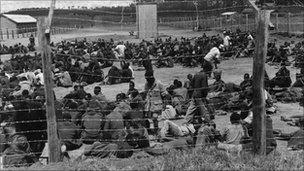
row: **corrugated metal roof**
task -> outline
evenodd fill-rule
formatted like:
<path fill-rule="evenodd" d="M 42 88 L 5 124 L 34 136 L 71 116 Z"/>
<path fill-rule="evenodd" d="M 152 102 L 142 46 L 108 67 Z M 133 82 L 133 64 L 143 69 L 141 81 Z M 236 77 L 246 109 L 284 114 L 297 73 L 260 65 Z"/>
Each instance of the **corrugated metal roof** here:
<path fill-rule="evenodd" d="M 19 23 L 33 23 L 37 22 L 37 20 L 29 15 L 23 15 L 7 14 L 2 14 L 2 15 L 11 20 L 14 22 Z"/>

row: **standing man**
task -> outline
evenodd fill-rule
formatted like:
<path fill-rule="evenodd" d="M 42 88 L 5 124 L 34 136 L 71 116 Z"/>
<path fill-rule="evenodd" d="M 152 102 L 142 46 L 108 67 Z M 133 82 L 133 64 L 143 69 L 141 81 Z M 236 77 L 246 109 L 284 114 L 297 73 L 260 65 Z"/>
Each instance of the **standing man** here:
<path fill-rule="evenodd" d="M 193 124 L 196 131 L 196 133 L 194 137 L 193 138 L 193 142 L 195 142 L 195 147 L 199 149 L 200 148 L 207 143 L 212 142 L 212 138 L 215 134 L 214 122 L 213 124 L 211 120 L 214 119 L 211 117 L 212 111 L 208 110 L 206 97 L 207 97 L 209 89 L 208 82 L 208 77 L 204 70 L 202 70 L 193 76 L 192 82 L 193 90 L 194 90 L 192 98 L 190 104 L 186 113 L 186 115 L 185 119 L 187 124 Z"/>
<path fill-rule="evenodd" d="M 202 118 L 204 121 L 209 122 L 210 120 L 210 115 L 205 104 L 206 102 L 206 98 L 208 94 L 209 89 L 208 84 L 208 77 L 204 70 L 201 70 L 201 71 L 194 75 L 193 80 L 192 78 L 193 93 L 191 101 L 186 114 L 186 122 L 191 123 L 196 122 L 196 120 Z"/>
<path fill-rule="evenodd" d="M 30 42 L 28 46 L 29 50 L 31 51 L 35 51 L 35 39 L 32 33 L 29 39 L 29 43 Z"/>
<path fill-rule="evenodd" d="M 202 67 L 205 73 L 210 77 L 214 69 L 217 69 L 217 64 L 220 63 L 220 52 L 218 43 L 215 43 L 214 41 L 214 45 L 213 47 L 204 58 L 203 62 Z"/>
<path fill-rule="evenodd" d="M 30 41 L 30 45 L 34 47 L 35 45 L 35 39 L 33 35 L 34 34 L 31 34 L 29 40 Z"/>
<path fill-rule="evenodd" d="M 231 43 L 230 41 L 231 39 L 229 35 L 229 33 L 228 35 L 225 31 L 223 34 L 223 36 L 224 34 L 223 43 L 225 50 L 228 50 Z"/>
<path fill-rule="evenodd" d="M 162 83 L 161 83 L 154 78 L 153 70 L 147 70 L 145 74 L 146 82 L 144 89 L 146 93 L 146 98 L 145 111 L 148 118 L 152 118 L 155 130 L 155 132 L 158 128 L 158 124 L 157 119 L 159 115 L 160 115 L 163 108 L 162 96 L 166 95 L 165 94 L 165 89 Z"/>

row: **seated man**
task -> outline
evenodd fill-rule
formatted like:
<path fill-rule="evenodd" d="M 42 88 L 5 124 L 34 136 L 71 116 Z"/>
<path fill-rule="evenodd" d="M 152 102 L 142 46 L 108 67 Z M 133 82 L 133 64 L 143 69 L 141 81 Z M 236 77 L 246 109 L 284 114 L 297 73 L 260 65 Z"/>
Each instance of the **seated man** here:
<path fill-rule="evenodd" d="M 301 69 L 301 73 L 297 73 L 296 76 L 296 82 L 291 86 L 294 87 L 304 87 L 304 69 Z"/>
<path fill-rule="evenodd" d="M 126 95 L 127 95 L 132 98 L 136 98 L 131 95 L 133 95 L 137 93 L 138 94 L 139 93 L 137 89 L 135 87 L 135 83 L 132 81 L 130 81 L 129 84 L 129 89 Z"/>
<path fill-rule="evenodd" d="M 120 76 L 121 74 L 121 82 L 125 83 L 126 82 L 130 82 L 131 79 L 133 79 L 133 72 L 130 67 L 130 63 L 128 63 L 122 62 L 121 65 L 121 69 L 122 67 L 121 71 Z"/>
<path fill-rule="evenodd" d="M 96 141 L 97 141 L 102 138 L 101 132 L 102 126 L 102 117 L 100 112 L 96 111 L 97 110 L 99 109 L 100 105 L 97 101 L 92 101 L 90 102 L 89 102 L 86 113 L 82 116 L 82 121 L 81 128 L 82 126 L 81 138 L 83 141 L 83 143 L 91 144 Z"/>
<path fill-rule="evenodd" d="M 124 120 L 124 124 L 126 128 L 128 135 L 137 135 L 137 136 L 139 139 L 138 143 L 140 144 L 134 145 L 143 148 L 149 146 L 149 138 L 147 129 L 145 127 L 146 121 L 147 121 L 144 117 L 143 111 L 141 110 L 139 105 L 140 99 L 138 98 L 134 99 L 130 102 L 130 104 L 131 110 L 128 112 L 123 116 Z M 135 142 L 128 142 L 129 144 Z"/>
<path fill-rule="evenodd" d="M 292 82 L 290 76 L 290 71 L 286 68 L 285 63 L 282 63 L 281 66 L 280 70 L 276 73 L 276 76 L 272 79 L 270 81 L 270 87 L 272 87 L 272 88 L 277 86 L 283 88 L 289 87 L 290 86 Z"/>
<path fill-rule="evenodd" d="M 173 95 L 173 90 L 177 88 L 178 87 L 177 83 L 178 85 L 179 80 L 175 79 L 173 82 L 173 84 L 166 88 L 167 92 L 171 95 Z"/>
<path fill-rule="evenodd" d="M 11 129 L 7 132 L 9 135 L 7 139 L 9 146 L 5 150 L 3 153 L 3 160 L 1 164 L 2 166 L 2 164 L 6 167 L 26 167 L 31 165 L 37 161 L 37 159 L 34 154 L 31 153 L 30 146 L 26 137 L 20 134 L 17 134 L 15 129 L 13 125 L 12 127 L 6 129 Z"/>
<path fill-rule="evenodd" d="M 197 128 L 199 126 L 197 133 L 197 135 L 193 138 L 195 143 L 195 147 L 196 149 L 200 149 L 205 146 L 210 145 L 215 145 L 218 140 L 220 140 L 220 134 L 218 130 L 216 130 L 216 124 L 212 121 L 208 121 L 210 122 L 203 121 L 202 124 L 195 124 Z"/>
<path fill-rule="evenodd" d="M 108 78 L 107 83 L 111 85 L 113 84 L 117 84 L 121 82 L 121 76 L 120 69 L 115 66 L 112 66 L 108 72 L 108 76 L 107 76 Z"/>
<path fill-rule="evenodd" d="M 225 82 L 221 79 L 221 73 L 215 74 L 217 73 L 214 73 L 215 77 L 215 81 L 211 86 L 210 91 L 213 92 L 218 92 L 223 91 L 225 86 Z"/>
<path fill-rule="evenodd" d="M 97 100 L 100 104 L 100 106 L 101 104 L 100 109 L 103 110 L 106 108 L 107 104 L 108 101 L 106 97 L 101 91 L 101 87 L 99 86 L 95 86 L 94 89 L 94 95 L 92 96 L 92 100 Z"/>
<path fill-rule="evenodd" d="M 108 100 L 107 100 L 105 95 L 101 92 L 101 87 L 99 86 L 95 86 L 94 89 L 94 96 L 93 94 L 92 99 L 95 99 L 99 101 L 100 102 L 108 102 Z"/>
<path fill-rule="evenodd" d="M 222 141 L 224 143 L 220 143 L 218 146 L 218 148 L 223 149 L 228 151 L 240 144 L 242 143 L 242 139 L 248 137 L 249 137 L 247 129 L 241 124 L 241 118 L 239 114 L 237 113 L 232 113 L 230 117 L 230 120 L 231 124 L 226 127 L 221 131 Z M 240 148 L 241 150 L 241 145 Z"/>
<path fill-rule="evenodd" d="M 240 86 L 241 90 L 245 90 L 247 88 L 252 86 L 252 79 L 251 79 L 249 74 L 247 73 L 245 74 L 244 75 L 244 79 L 241 83 Z"/>
<path fill-rule="evenodd" d="M 73 82 L 72 82 L 70 74 L 66 71 L 60 72 L 60 70 L 59 69 L 55 69 L 55 80 L 57 84 L 57 86 L 67 87 L 71 87 L 73 84 Z"/>
<path fill-rule="evenodd" d="M 124 101 L 120 101 L 116 108 L 108 115 L 105 118 L 105 123 L 103 129 L 103 138 L 106 140 L 116 142 L 119 140 L 122 140 L 125 135 L 123 118 L 126 114 L 127 112 L 131 110 L 130 106 L 125 102 Z"/>
<path fill-rule="evenodd" d="M 276 149 L 277 145 L 276 139 L 274 138 L 273 129 L 273 125 L 271 117 L 268 115 L 266 115 L 266 154 L 268 154 L 274 150 Z M 253 113 L 254 112 L 250 111 L 246 113 L 248 114 L 243 114 L 242 118 L 246 118 L 242 120 L 242 125 L 248 130 L 248 134 L 250 138 L 251 137 L 253 136 L 253 127 L 252 123 L 253 117 Z M 253 147 L 253 145 L 249 138 L 249 139 L 248 142 L 244 142 L 243 146 L 242 144 L 242 149 L 246 151 L 251 151 Z"/>
<path fill-rule="evenodd" d="M 21 77 L 20 80 L 18 87 L 18 90 L 13 92 L 13 96 L 21 96 L 23 91 L 23 90 L 27 90 L 31 93 L 30 94 L 32 93 L 31 88 L 31 84 L 27 79 L 26 77 Z"/>
<path fill-rule="evenodd" d="M 62 117 L 63 117 L 62 121 L 59 121 L 57 127 L 58 125 L 58 131 L 59 139 L 61 140 L 61 144 L 63 145 L 65 150 L 62 151 L 68 150 L 66 151 L 69 151 L 74 150 L 79 148 L 82 144 L 80 140 L 80 128 L 73 123 L 71 119 L 72 119 L 70 114 L 66 112 L 64 112 Z"/>
<path fill-rule="evenodd" d="M 174 89 L 172 94 L 174 98 L 175 97 L 181 97 L 180 101 L 181 100 L 183 101 L 187 99 L 187 89 L 183 87 L 182 88 L 182 83 L 181 81 L 177 81 L 175 89 Z"/>
<path fill-rule="evenodd" d="M 287 145 L 288 149 L 295 150 L 303 150 L 304 148 L 304 118 L 301 118 L 299 121 L 299 125 L 300 129 L 294 132 L 289 134 L 287 133 L 283 133 L 279 136 L 288 140 L 288 144 Z"/>

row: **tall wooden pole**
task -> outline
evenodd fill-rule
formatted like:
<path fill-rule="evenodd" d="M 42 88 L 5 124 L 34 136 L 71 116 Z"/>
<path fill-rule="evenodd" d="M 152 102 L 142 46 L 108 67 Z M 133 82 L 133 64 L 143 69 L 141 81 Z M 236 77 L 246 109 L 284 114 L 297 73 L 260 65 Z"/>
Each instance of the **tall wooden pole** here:
<path fill-rule="evenodd" d="M 41 17 L 40 19 L 39 17 L 37 24 L 38 32 L 38 36 L 39 50 L 41 54 L 42 58 L 43 69 L 44 81 L 44 85 L 46 100 L 46 107 L 47 129 L 48 138 L 49 154 L 49 161 L 52 163 L 59 162 L 60 160 L 60 145 L 57 133 L 57 125 L 55 112 L 53 88 L 53 82 L 51 74 L 51 60 L 50 37 L 50 33 L 46 31 L 49 27 L 48 26 L 48 19 L 43 17 Z"/>
<path fill-rule="evenodd" d="M 249 31 L 250 29 L 249 25 L 249 21 L 248 14 L 245 15 L 246 19 L 246 31 Z"/>
<path fill-rule="evenodd" d="M 221 15 L 219 19 L 220 21 L 220 29 L 222 32 L 223 28 L 223 20 Z"/>
<path fill-rule="evenodd" d="M 304 10 L 302 13 L 302 20 L 303 18 L 302 22 L 303 30 L 302 30 L 304 34 Z"/>
<path fill-rule="evenodd" d="M 259 10 L 257 14 L 257 19 L 258 21 L 256 43 L 255 56 L 253 64 L 253 93 L 253 108 L 253 137 L 254 153 L 262 155 L 266 155 L 266 120 L 265 99 L 264 76 L 265 66 L 267 51 L 268 34 L 269 35 L 268 29 L 270 18 L 270 11 L 263 10 Z"/>
<path fill-rule="evenodd" d="M 291 13 L 289 11 L 288 15 L 288 19 L 287 17 L 288 21 L 287 25 L 288 23 L 287 28 L 287 33 L 290 34 L 291 30 L 291 22 L 290 21 L 291 17 Z"/>
<path fill-rule="evenodd" d="M 278 33 L 279 31 L 279 15 L 280 14 L 276 13 L 276 29 Z"/>

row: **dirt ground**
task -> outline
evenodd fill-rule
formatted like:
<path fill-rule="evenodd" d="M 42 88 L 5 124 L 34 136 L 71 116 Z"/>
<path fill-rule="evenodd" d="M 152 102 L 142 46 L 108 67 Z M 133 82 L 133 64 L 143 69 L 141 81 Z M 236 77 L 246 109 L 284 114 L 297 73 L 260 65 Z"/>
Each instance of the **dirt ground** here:
<path fill-rule="evenodd" d="M 74 31 L 69 34 L 57 35 L 52 36 L 51 40 L 55 42 L 67 39 L 72 39 L 85 37 L 89 40 L 96 40 L 99 38 L 119 40 L 126 40 L 134 42 L 141 41 L 130 36 L 127 32 L 135 28 L 125 28 L 120 30 L 118 26 L 114 29 L 102 28 L 93 28 Z M 239 84 L 242 79 L 244 74 L 248 73 L 252 74 L 252 68 L 253 60 L 249 58 L 244 58 L 240 59 L 222 61 L 219 67 L 223 72 L 222 78 L 226 82 L 233 82 Z M 303 109 L 298 103 L 292 104 L 287 104 L 277 103 L 274 105 L 278 106 L 278 113 L 272 116 L 274 127 L 274 129 L 279 129 L 287 133 L 297 130 L 299 128 L 289 126 L 280 120 L 280 116 L 304 115 Z M 161 81 L 164 85 L 168 86 L 174 79 L 178 79 L 182 81 L 186 79 L 187 74 L 194 74 L 202 69 L 198 67 L 194 68 L 186 68 L 178 65 L 173 68 L 165 68 L 155 69 L 155 75 L 156 79 Z M 121 92 L 127 92 L 128 84 L 107 85 L 103 85 L 99 83 L 96 83 L 85 87 L 85 90 L 89 93 L 93 93 L 94 86 L 98 85 L 102 85 L 102 90 L 108 99 L 113 100 L 115 99 L 115 95 Z M 167 27 L 161 27 L 159 30 L 159 35 L 166 35 L 174 37 L 193 37 L 202 35 L 202 32 L 194 32 L 191 30 L 180 30 Z M 145 81 L 144 76 L 144 71 L 135 71 L 135 80 L 136 87 L 139 91 L 143 89 Z M 57 98 L 61 99 L 64 96 L 70 92 L 73 88 L 65 88 L 57 87 L 54 88 Z M 229 121 L 229 116 L 217 116 L 215 120 L 219 129 L 222 129 Z M 6 40 L 2 43 L 9 45 L 21 42 L 22 43 L 27 44 L 28 40 L 26 37 L 22 39 Z M 274 77 L 275 72 L 279 69 L 275 67 L 266 65 L 267 72 L 270 78 Z M 282 152 L 286 152 L 287 142 L 282 141 L 278 141 L 278 150 Z M 294 40 L 298 41 L 301 39 L 277 37 L 270 36 L 270 41 L 276 38 L 281 42 Z M 295 73 L 299 72 L 299 70 L 292 67 L 287 67 L 290 69 L 293 82 L 295 81 Z M 206 32 L 211 35 L 218 32 Z M 106 75 L 109 69 L 105 69 L 104 72 Z M 211 84 L 214 80 L 210 80 Z"/>

